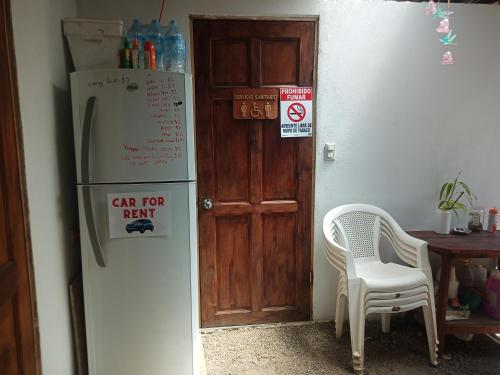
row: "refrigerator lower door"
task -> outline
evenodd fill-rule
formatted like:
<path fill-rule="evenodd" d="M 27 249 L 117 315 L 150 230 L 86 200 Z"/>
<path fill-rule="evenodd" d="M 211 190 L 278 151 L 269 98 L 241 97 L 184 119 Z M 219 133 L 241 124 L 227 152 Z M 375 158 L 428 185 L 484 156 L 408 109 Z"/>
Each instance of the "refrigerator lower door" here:
<path fill-rule="evenodd" d="M 87 341 L 90 375 L 177 375 L 198 373 L 199 346 L 198 305 L 195 186 L 193 182 L 180 183 L 78 186 Z M 155 228 L 127 226 L 131 233 L 124 231 L 116 234 L 116 217 L 110 221 L 109 215 L 116 215 L 119 209 L 129 210 L 130 222 L 135 221 L 134 206 L 129 197 L 150 196 L 150 197 L 167 196 L 165 207 L 167 211 L 162 213 L 162 222 L 153 221 Z M 105 260 L 105 266 L 98 265 L 90 236 L 91 232 L 95 232 L 100 250 Z M 90 231 L 84 209 L 91 211 L 93 219 L 89 225 L 95 226 L 95 231 Z M 90 203 L 83 203 L 84 189 L 90 189 Z"/>

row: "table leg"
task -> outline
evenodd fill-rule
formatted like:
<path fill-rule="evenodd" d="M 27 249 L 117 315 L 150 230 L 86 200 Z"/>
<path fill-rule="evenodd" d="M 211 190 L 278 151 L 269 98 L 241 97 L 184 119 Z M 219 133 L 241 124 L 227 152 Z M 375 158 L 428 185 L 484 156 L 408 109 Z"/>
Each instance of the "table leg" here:
<path fill-rule="evenodd" d="M 444 353 L 445 345 L 445 335 L 446 313 L 447 308 L 448 304 L 448 295 L 450 272 L 452 264 L 452 257 L 447 254 L 441 254 L 441 270 L 439 287 L 437 301 L 437 307 L 436 316 L 439 345 L 438 343 L 438 355 L 440 356 Z"/>

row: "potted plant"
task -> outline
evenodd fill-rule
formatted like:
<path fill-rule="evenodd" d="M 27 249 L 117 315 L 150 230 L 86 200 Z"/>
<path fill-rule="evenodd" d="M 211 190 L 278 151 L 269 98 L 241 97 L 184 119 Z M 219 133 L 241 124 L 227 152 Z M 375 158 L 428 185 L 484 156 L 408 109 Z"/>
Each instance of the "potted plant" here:
<path fill-rule="evenodd" d="M 464 196 L 470 206 L 472 204 L 472 200 L 477 198 L 466 183 L 458 180 L 462 171 L 460 171 L 452 182 L 444 182 L 440 190 L 439 199 L 436 211 L 436 225 L 435 232 L 441 234 L 449 234 L 451 225 L 451 212 L 454 212 L 458 218 L 458 210 L 466 211 L 466 206 L 461 201 Z"/>

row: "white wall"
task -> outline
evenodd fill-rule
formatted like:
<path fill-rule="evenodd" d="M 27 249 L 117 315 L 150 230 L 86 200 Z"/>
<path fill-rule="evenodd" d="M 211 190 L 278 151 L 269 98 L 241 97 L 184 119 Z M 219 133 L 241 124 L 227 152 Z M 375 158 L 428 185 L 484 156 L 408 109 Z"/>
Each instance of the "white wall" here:
<path fill-rule="evenodd" d="M 68 281 L 75 274 L 78 257 L 70 232 L 76 225 L 73 142 L 71 122 L 71 111 L 67 72 L 60 21 L 61 17 L 76 15 L 76 2 L 72 0 L 11 0 L 22 128 L 23 134 L 29 210 L 41 348 L 43 375 L 70 375 L 74 373 L 73 349 L 67 287 Z"/>
<path fill-rule="evenodd" d="M 320 15 L 317 116 L 317 141 L 314 263 L 315 275 L 313 306 L 315 320 L 332 318 L 334 310 L 335 274 L 324 258 L 320 228 L 323 216 L 328 209 L 341 204 L 353 202 L 371 203 L 385 208 L 406 229 L 427 229 L 432 227 L 436 195 L 443 180 L 453 178 L 459 169 L 463 169 L 463 177 L 477 193 L 483 206 L 500 205 L 500 172 L 495 168 L 500 158 L 498 120 L 500 116 L 500 86 L 498 36 L 500 32 L 500 7 L 483 5 L 452 5 L 457 14 L 452 21 L 459 45 L 453 49 L 456 60 L 455 66 L 442 67 L 439 62 L 443 51 L 435 31 L 436 21 L 424 15 L 424 3 L 412 3 L 348 0 L 252 0 L 184 0 L 167 2 L 166 18 L 176 18 L 183 32 L 188 35 L 190 14 L 253 16 L 292 15 Z M 146 20 L 155 17 L 159 10 L 160 0 L 108 0 L 78 0 L 78 16 L 85 17 L 124 19 L 128 24 L 134 15 Z M 322 149 L 325 142 L 336 142 L 338 159 L 332 163 L 323 161 Z"/>

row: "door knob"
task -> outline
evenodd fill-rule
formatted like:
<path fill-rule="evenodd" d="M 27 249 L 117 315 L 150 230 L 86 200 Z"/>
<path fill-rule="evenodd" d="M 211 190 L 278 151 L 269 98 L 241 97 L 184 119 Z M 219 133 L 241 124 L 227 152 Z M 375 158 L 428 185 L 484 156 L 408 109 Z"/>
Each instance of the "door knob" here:
<path fill-rule="evenodd" d="M 206 210 L 211 210 L 213 207 L 213 202 L 211 198 L 204 198 L 202 202 L 202 208 Z"/>

